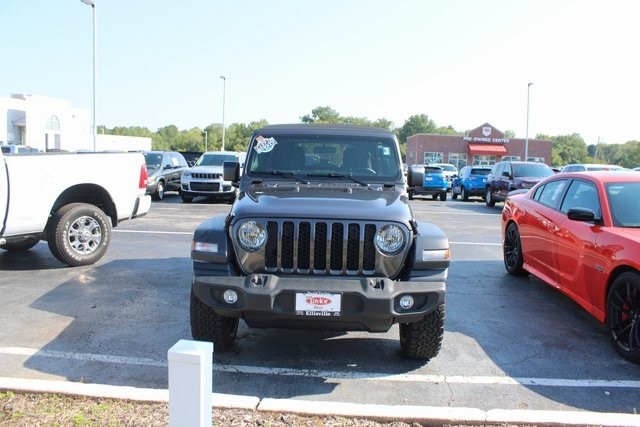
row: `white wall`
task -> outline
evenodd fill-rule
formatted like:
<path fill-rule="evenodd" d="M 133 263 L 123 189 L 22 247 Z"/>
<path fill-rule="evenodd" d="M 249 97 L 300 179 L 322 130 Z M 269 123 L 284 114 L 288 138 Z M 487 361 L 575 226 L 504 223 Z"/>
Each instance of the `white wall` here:
<path fill-rule="evenodd" d="M 94 147 L 92 134 L 91 115 L 88 110 L 73 108 L 69 101 L 39 96 L 19 94 L 14 94 L 9 97 L 0 97 L 0 144 L 25 144 L 43 151 L 56 148 L 68 151 L 92 151 Z M 96 138 L 96 150 L 115 150 L 130 151 L 151 150 L 151 138 L 104 135 L 98 134 Z M 49 119 L 53 116 L 57 117 L 59 124 L 59 129 L 49 129 Z M 26 126 L 17 126 L 15 122 L 24 122 Z"/>

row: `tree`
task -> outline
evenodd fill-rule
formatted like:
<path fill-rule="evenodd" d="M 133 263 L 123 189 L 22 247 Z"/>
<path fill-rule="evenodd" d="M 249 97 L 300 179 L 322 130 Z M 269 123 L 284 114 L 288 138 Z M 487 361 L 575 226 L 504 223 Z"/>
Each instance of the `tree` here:
<path fill-rule="evenodd" d="M 436 129 L 435 123 L 425 114 L 421 114 L 417 115 L 413 115 L 406 120 L 404 124 L 399 130 L 399 138 L 401 143 L 406 143 L 407 138 L 412 135 L 420 133 L 434 133 Z"/>
<path fill-rule="evenodd" d="M 565 165 L 571 163 L 588 163 L 589 155 L 586 144 L 581 136 L 577 132 L 569 135 L 554 136 L 552 137 L 546 135 L 538 134 L 535 139 L 544 139 L 552 141 L 552 154 L 551 159 L 553 165 Z"/>
<path fill-rule="evenodd" d="M 311 115 L 305 115 L 300 118 L 303 123 L 342 123 L 341 121 L 340 114 L 335 110 L 329 106 L 318 106 L 312 110 Z"/>

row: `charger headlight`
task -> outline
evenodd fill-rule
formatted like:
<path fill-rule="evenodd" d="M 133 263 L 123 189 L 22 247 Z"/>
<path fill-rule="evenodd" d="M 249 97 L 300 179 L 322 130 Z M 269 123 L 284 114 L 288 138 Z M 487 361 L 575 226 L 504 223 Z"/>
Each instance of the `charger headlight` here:
<path fill-rule="evenodd" d="M 237 231 L 238 241 L 242 247 L 244 249 L 248 251 L 255 251 L 262 247 L 266 241 L 267 235 L 265 228 L 259 223 L 254 220 L 247 220 L 239 226 Z"/>
<path fill-rule="evenodd" d="M 405 243 L 405 235 L 400 227 L 393 224 L 389 224 L 380 228 L 377 232 L 375 238 L 375 243 L 378 249 L 383 253 L 387 255 L 395 254 L 401 250 Z"/>

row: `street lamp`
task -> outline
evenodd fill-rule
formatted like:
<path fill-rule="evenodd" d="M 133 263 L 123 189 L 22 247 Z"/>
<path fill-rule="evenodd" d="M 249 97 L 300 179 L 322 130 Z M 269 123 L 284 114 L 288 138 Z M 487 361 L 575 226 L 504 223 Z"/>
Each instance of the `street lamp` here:
<path fill-rule="evenodd" d="M 207 130 L 205 130 L 203 131 L 205 138 L 205 152 L 208 151 L 208 134 Z"/>
<path fill-rule="evenodd" d="M 530 99 L 530 87 L 534 84 L 530 82 L 529 81 L 527 88 L 527 110 L 526 125 L 525 146 L 525 156 L 524 160 L 527 161 L 528 159 L 528 143 L 529 121 Z"/>
<path fill-rule="evenodd" d="M 93 119 L 92 117 L 93 122 L 92 126 L 93 130 L 93 151 L 96 152 L 96 136 L 97 132 L 96 115 L 96 73 L 97 37 L 96 14 L 96 5 L 94 0 L 81 0 L 81 2 L 92 7 L 93 23 Z"/>
<path fill-rule="evenodd" d="M 225 100 L 226 84 L 226 80 L 225 76 L 221 75 L 220 77 L 223 81 L 223 94 L 222 115 L 222 140 L 221 151 L 225 151 Z"/>

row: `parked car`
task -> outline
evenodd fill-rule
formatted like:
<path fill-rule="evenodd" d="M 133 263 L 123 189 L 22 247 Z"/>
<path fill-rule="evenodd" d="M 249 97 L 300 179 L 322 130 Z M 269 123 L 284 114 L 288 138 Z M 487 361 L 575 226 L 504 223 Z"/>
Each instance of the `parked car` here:
<path fill-rule="evenodd" d="M 166 191 L 180 191 L 180 184 L 182 172 L 189 167 L 183 155 L 178 152 L 172 151 L 148 151 L 143 153 L 148 170 L 147 193 L 151 195 L 153 200 L 163 200 Z"/>
<path fill-rule="evenodd" d="M 441 201 L 446 201 L 447 198 L 448 182 L 441 167 L 437 166 L 421 165 L 412 165 L 411 168 L 419 169 L 424 175 L 424 179 L 423 186 L 409 186 L 407 189 L 409 199 L 413 200 L 415 196 L 431 196 L 434 200 L 439 197 Z"/>
<path fill-rule="evenodd" d="M 453 179 L 451 191 L 453 200 L 456 200 L 459 194 L 464 201 L 468 201 L 469 197 L 478 196 L 484 199 L 487 177 L 491 170 L 491 166 L 465 166 L 460 171 L 458 175 Z"/>
<path fill-rule="evenodd" d="M 16 145 L 11 144 L 7 145 L 0 145 L 0 148 L 3 154 L 26 153 L 37 153 L 41 151 L 36 148 L 25 145 Z"/>
<path fill-rule="evenodd" d="M 634 172 L 609 173 L 605 172 L 587 173 L 564 173 L 545 179 L 525 194 L 510 195 L 505 202 L 501 222 L 504 264 L 508 273 L 514 275 L 533 274 L 565 294 L 606 325 L 614 347 L 625 359 L 640 363 L 640 210 L 636 208 L 640 195 L 640 175 Z"/>
<path fill-rule="evenodd" d="M 235 200 L 237 193 L 237 188 L 232 186 L 232 182 L 223 180 L 223 166 L 224 162 L 233 162 L 242 163 L 241 158 L 241 153 L 225 151 L 218 151 L 214 152 L 206 152 L 198 159 L 194 166 L 182 172 L 181 183 L 181 197 L 184 203 L 189 203 L 196 197 L 201 196 L 225 200 L 230 203 Z"/>
<path fill-rule="evenodd" d="M 452 188 L 452 182 L 455 176 L 458 175 L 458 169 L 454 165 L 447 163 L 430 163 L 429 166 L 437 166 L 442 168 L 444 174 L 447 181 L 447 188 L 450 192 Z"/>
<path fill-rule="evenodd" d="M 446 282 L 450 260 L 449 241 L 436 225 L 415 219 L 406 197 L 405 184 L 419 185 L 424 181 L 423 170 L 409 170 L 406 182 L 401 169 L 399 144 L 396 135 L 388 130 L 368 127 L 302 124 L 298 125 L 270 125 L 255 131 L 251 137 L 246 164 L 242 171 L 238 162 L 225 162 L 223 179 L 233 181 L 240 192 L 229 212 L 202 222 L 194 232 L 191 256 L 193 263 L 190 303 L 191 335 L 196 340 L 214 342 L 216 352 L 230 351 L 235 340 L 240 319 L 253 328 L 283 328 L 383 332 L 398 324 L 400 352 L 407 358 L 429 360 L 439 353 L 444 331 Z"/>
<path fill-rule="evenodd" d="M 15 153 L 8 155 L 0 152 L 0 241 L 0 249 L 10 252 L 26 252 L 41 241 L 46 241 L 52 255 L 61 262 L 74 267 L 95 264 L 105 255 L 111 242 L 112 230 L 123 221 L 146 215 L 151 205 L 151 199 L 146 193 L 147 170 L 143 156 L 139 153 L 63 153 L 52 155 L 41 153 Z"/>
<path fill-rule="evenodd" d="M 179 151 L 180 154 L 182 154 L 190 168 L 193 167 L 197 161 L 203 153 L 204 152 L 196 151 Z"/>
<path fill-rule="evenodd" d="M 518 161 L 502 161 L 495 164 L 490 172 L 487 176 L 487 181 L 485 187 L 485 202 L 487 206 L 492 207 L 497 203 L 505 200 L 509 192 L 524 189 L 529 189 L 544 178 L 556 174 L 548 165 L 543 163 Z"/>
<path fill-rule="evenodd" d="M 604 164 L 568 164 L 562 168 L 561 173 L 569 172 L 586 171 L 618 171 L 626 169 L 618 165 Z"/>

